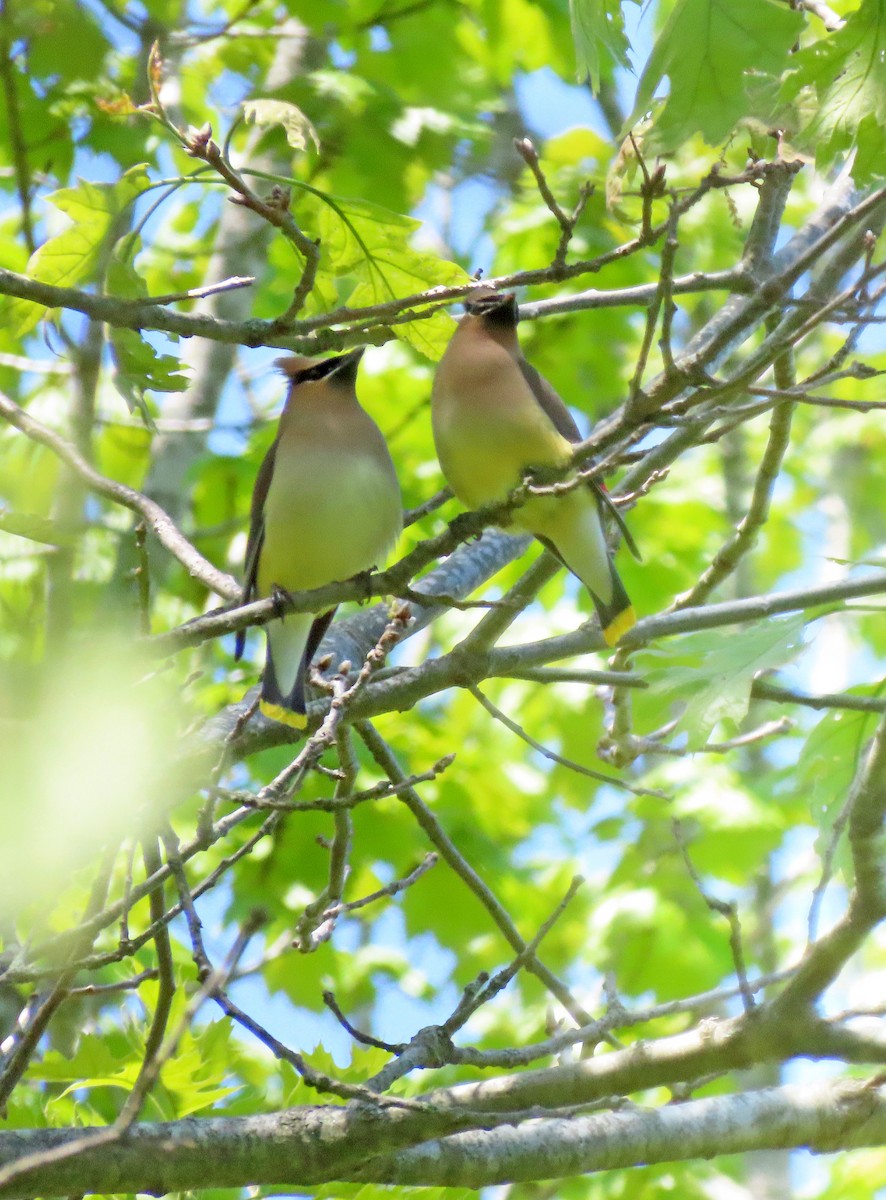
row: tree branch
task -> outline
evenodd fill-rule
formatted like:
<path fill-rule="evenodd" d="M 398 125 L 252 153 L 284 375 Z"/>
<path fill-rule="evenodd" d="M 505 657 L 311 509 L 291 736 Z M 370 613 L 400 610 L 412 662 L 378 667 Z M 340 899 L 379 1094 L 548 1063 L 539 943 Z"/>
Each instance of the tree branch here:
<path fill-rule="evenodd" d="M 453 1132 L 469 1123 L 463 1114 L 374 1109 L 364 1104 L 302 1107 L 262 1116 L 193 1118 L 162 1124 L 137 1124 L 115 1143 L 85 1148 L 69 1162 L 39 1161 L 72 1140 L 106 1139 L 108 1130 L 15 1130 L 0 1132 L 0 1164 L 30 1156 L 34 1164 L 0 1194 L 14 1196 L 149 1192 L 157 1194 L 196 1189 L 282 1184 L 303 1187 L 334 1180 L 420 1186 L 479 1187 L 519 1180 L 543 1179 L 769 1148 L 809 1148 L 822 1153 L 882 1144 L 886 1136 L 886 1097 L 875 1079 L 772 1088 L 741 1095 L 716 1096 L 653 1109 L 630 1109 L 594 1115 L 529 1120 L 516 1125 L 473 1118 L 474 1132 Z"/>
<path fill-rule="evenodd" d="M 167 514 L 159 505 L 134 489 L 103 476 L 85 459 L 73 445 L 39 422 L 4 395 L 0 393 L 0 415 L 32 440 L 47 447 L 73 471 L 94 492 L 131 510 L 141 516 L 161 544 L 184 566 L 190 575 L 221 596 L 231 600 L 239 598 L 242 588 L 232 577 L 220 571 L 200 554 L 178 529 Z"/>
<path fill-rule="evenodd" d="M 806 1148 L 822 1152 L 881 1144 L 886 1135 L 886 1098 L 877 1079 L 767 1089 L 735 1096 L 719 1096 L 651 1109 L 635 1109 L 596 1115 L 534 1121 L 515 1126 L 462 1134 L 370 1162 L 355 1178 L 405 1186 L 481 1187 L 512 1182 L 558 1178 L 661 1162 L 676 1162 L 771 1148 Z"/>

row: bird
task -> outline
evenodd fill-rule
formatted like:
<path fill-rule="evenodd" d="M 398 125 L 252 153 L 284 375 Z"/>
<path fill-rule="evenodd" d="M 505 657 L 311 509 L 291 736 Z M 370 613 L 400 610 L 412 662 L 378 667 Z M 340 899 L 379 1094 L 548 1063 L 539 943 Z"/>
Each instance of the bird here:
<path fill-rule="evenodd" d="M 259 468 L 253 492 L 241 602 L 276 594 L 314 588 L 355 577 L 383 562 L 402 531 L 402 506 L 398 478 L 383 434 L 358 401 L 355 385 L 362 349 L 320 361 L 293 355 L 276 361 L 289 384 L 275 439 Z M 265 716 L 296 729 L 306 728 L 306 682 L 311 661 L 334 616 L 335 607 L 319 613 L 291 613 L 267 625 L 267 655 L 261 683 L 259 706 Z M 246 631 L 238 632 L 234 659 L 242 657 Z"/>
<path fill-rule="evenodd" d="M 565 467 L 572 459 L 573 444 L 581 440 L 580 432 L 562 399 L 522 354 L 516 330 L 519 317 L 515 295 L 482 288 L 465 300 L 466 315 L 461 319 L 437 367 L 431 397 L 432 428 L 440 468 L 458 499 L 470 509 L 503 502 L 533 468 Z M 634 609 L 608 550 L 601 521 L 603 509 L 612 512 L 632 551 L 640 557 L 622 519 L 604 490 L 591 481 L 558 495 L 532 497 L 513 511 L 508 523 L 537 537 L 586 586 L 596 610 L 605 642 L 612 647 L 637 622 Z"/>

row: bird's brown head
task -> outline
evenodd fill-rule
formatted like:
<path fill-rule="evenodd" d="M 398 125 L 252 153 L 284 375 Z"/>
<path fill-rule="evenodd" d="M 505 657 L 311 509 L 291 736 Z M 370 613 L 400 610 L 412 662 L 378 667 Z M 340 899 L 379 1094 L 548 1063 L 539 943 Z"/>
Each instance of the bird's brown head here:
<path fill-rule="evenodd" d="M 473 291 L 465 300 L 464 305 L 468 316 L 481 318 L 486 326 L 494 327 L 515 328 L 519 318 L 515 292 L 498 293 L 489 287 Z"/>
<path fill-rule="evenodd" d="M 340 356 L 319 360 L 301 356 L 290 356 L 277 359 L 275 365 L 290 381 L 292 388 L 307 383 L 324 381 L 338 385 L 353 385 L 356 379 L 359 363 L 364 353 L 363 347 Z"/>

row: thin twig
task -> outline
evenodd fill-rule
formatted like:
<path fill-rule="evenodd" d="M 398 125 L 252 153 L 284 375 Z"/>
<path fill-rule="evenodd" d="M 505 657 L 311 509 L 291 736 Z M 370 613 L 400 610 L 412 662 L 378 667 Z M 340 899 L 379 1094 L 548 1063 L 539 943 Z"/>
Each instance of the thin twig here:
<path fill-rule="evenodd" d="M 359 345 L 384 339 L 386 318 L 430 302 L 442 304 L 463 297 L 477 287 L 475 282 L 428 289 L 424 292 L 357 309 L 344 308 L 293 323 L 291 330 L 281 334 L 274 320 L 229 321 L 203 314 L 184 313 L 146 302 L 96 294 L 43 283 L 11 271 L 0 269 L 0 294 L 32 300 L 49 308 L 70 308 L 117 327 L 166 331 L 184 336 L 201 336 L 227 343 L 276 346 L 302 353 L 319 353 L 351 345 L 347 331 L 338 328 L 350 320 L 380 319 L 375 336 L 360 335 Z M 560 267 L 524 270 L 487 281 L 498 290 L 597 273 L 608 264 L 633 256 L 665 234 L 665 223 L 653 227 L 645 238 L 636 237 L 594 258 Z M 732 177 L 713 171 L 678 201 L 680 214 L 689 210 L 710 192 L 766 178 L 773 171 L 784 172 L 784 164 L 755 163 L 746 171 Z M 878 193 L 852 209 L 851 220 L 861 220 L 883 195 Z M 242 175 L 256 175 L 280 182 L 275 176 L 243 170 Z M 283 179 L 284 186 L 297 181 Z"/>
<path fill-rule="evenodd" d="M 203 583 L 206 587 L 229 600 L 238 600 L 242 589 L 232 577 L 220 571 L 200 554 L 178 529 L 167 513 L 153 500 L 129 487 L 101 475 L 80 453 L 73 445 L 39 422 L 4 395 L 0 393 L 0 415 L 31 439 L 48 448 L 60 459 L 94 492 L 140 515 L 160 542 L 186 569 L 190 575 Z"/>
<path fill-rule="evenodd" d="M 453 496 L 452 489 L 445 487 L 437 492 L 423 503 L 411 509 L 405 510 L 403 516 L 403 525 L 404 529 L 410 526 L 441 507 Z"/>
<path fill-rule="evenodd" d="M 146 969 L 131 977 L 117 982 L 102 984 L 88 984 L 71 988 L 68 994 L 72 996 L 97 996 L 113 994 L 118 992 L 138 989 L 143 982 L 152 981 L 158 978 L 159 972 L 157 968 L 152 967 Z"/>
<path fill-rule="evenodd" d="M 212 137 L 212 127 L 207 123 L 201 130 L 185 132 L 170 122 L 163 109 L 159 93 L 155 91 L 152 115 L 157 116 L 178 138 L 187 154 L 207 164 L 225 181 L 234 193 L 230 200 L 254 212 L 283 233 L 305 264 L 290 305 L 274 325 L 281 331 L 288 327 L 303 306 L 314 285 L 320 261 L 319 240 L 311 239 L 299 226 L 290 210 L 291 192 L 286 186 L 275 185 L 267 199 L 259 198 L 235 169 Z"/>
<path fill-rule="evenodd" d="M 505 988 L 522 968 L 533 958 L 544 939 L 562 915 L 585 881 L 582 876 L 576 875 L 572 879 L 566 892 L 551 914 L 542 924 L 535 935 L 506 967 L 497 972 L 476 989 L 467 1003 L 460 1005 L 457 1013 L 443 1023 L 443 1029 L 450 1036 L 463 1026 L 477 1009 L 489 1002 Z"/>
<path fill-rule="evenodd" d="M 389 884 L 356 900 L 340 904 L 327 911 L 327 915 L 337 916 L 341 913 L 350 913 L 386 898 L 391 898 L 406 890 L 414 884 L 429 870 L 435 866 L 439 860 L 439 856 L 436 852 L 432 851 L 426 854 L 421 863 L 406 875 L 393 881 Z"/>
<path fill-rule="evenodd" d="M 279 800 L 272 798 L 260 798 L 244 792 L 225 792 L 220 795 L 225 800 L 257 809 L 269 809 L 287 812 L 318 811 L 332 812 L 341 807 L 352 808 L 364 803 L 397 795 L 406 788 L 434 779 L 449 767 L 455 760 L 456 755 L 452 753 L 438 760 L 429 770 L 411 775 L 401 784 L 394 784 L 388 779 L 362 791 L 339 797 L 335 796 L 302 801 Z"/>
<path fill-rule="evenodd" d="M 215 283 L 181 292 L 162 295 L 145 297 L 145 302 L 153 304 L 164 304 L 174 303 L 186 300 L 203 298 L 213 295 L 241 289 L 252 286 L 256 281 L 252 276 L 235 276 Z"/>
<path fill-rule="evenodd" d="M 640 787 L 617 777 L 593 770 L 563 756 L 540 743 L 504 713 L 474 685 L 469 685 L 467 689 L 492 716 L 547 759 L 586 777 L 626 789 L 634 794 L 650 796 L 660 799 L 668 799 L 667 795 L 658 790 Z"/>
<path fill-rule="evenodd" d="M 452 1035 L 463 1027 L 477 1009 L 490 1001 L 506 987 L 522 967 L 534 959 L 541 942 L 562 914 L 583 882 L 579 875 L 572 880 L 567 893 L 534 936 L 508 965 L 493 976 L 483 972 L 463 990 L 463 994 L 449 1018 L 440 1025 L 427 1026 L 417 1032 L 407 1045 L 386 1048 L 397 1057 L 367 1082 L 374 1091 L 385 1092 L 397 1081 L 416 1069 L 439 1068 L 460 1060 L 458 1048 L 452 1043 Z"/>
<path fill-rule="evenodd" d="M 354 682 L 347 687 L 347 673 L 350 669 L 351 663 L 341 663 L 342 672 L 330 681 L 333 696 L 323 722 L 293 761 L 268 785 L 258 793 L 258 801 L 275 800 L 290 796 L 294 788 L 299 786 L 306 773 L 335 739 L 339 725 L 344 719 L 350 704 L 367 683 L 374 671 L 381 667 L 388 652 L 405 633 L 410 616 L 408 607 L 404 606 L 395 613 L 375 645 L 369 652 Z"/>
<path fill-rule="evenodd" d="M 222 967 L 211 973 L 188 1003 L 177 1025 L 163 1041 L 153 1049 L 150 1057 L 146 1057 L 141 1072 L 112 1128 L 121 1137 L 135 1122 L 148 1095 L 160 1077 L 163 1066 L 175 1053 L 182 1036 L 186 1032 L 202 1004 L 223 987 L 235 968 L 260 922 L 254 915 L 245 922 Z"/>
<path fill-rule="evenodd" d="M 348 1021 L 338 1004 L 334 993 L 330 990 L 325 990 L 322 994 L 323 1001 L 352 1039 L 360 1044 L 384 1050 L 388 1053 L 396 1055 L 402 1053 L 406 1048 L 406 1043 L 391 1044 L 376 1038 L 359 1030 Z"/>
<path fill-rule="evenodd" d="M 349 860 L 353 837 L 353 823 L 349 808 L 340 803 L 333 810 L 334 834 L 330 848 L 328 881 L 320 895 L 306 907 L 298 923 L 293 945 L 303 952 L 312 951 L 331 937 L 337 916 L 342 910 L 341 902 L 350 868 Z M 352 795 L 359 768 L 350 731 L 345 727 L 340 727 L 336 735 L 341 776 L 337 785 L 334 799 L 341 801 Z"/>
<path fill-rule="evenodd" d="M 571 215 L 567 215 L 557 202 L 541 168 L 537 151 L 529 138 L 514 138 L 514 147 L 529 167 L 535 179 L 540 195 L 560 226 L 561 234 L 552 264 L 555 269 L 562 269 L 565 265 L 568 248 L 579 219 L 594 191 L 593 185 L 586 183 L 581 185 L 577 202 Z"/>
<path fill-rule="evenodd" d="M 511 947 L 520 953 L 526 945 L 508 913 L 475 871 L 459 852 L 434 815 L 414 789 L 406 789 L 400 797 L 443 858 L 481 902 Z M 403 783 L 405 775 L 390 748 L 368 721 L 362 720 L 355 723 L 355 727 L 375 760 L 393 782 Z M 591 1019 L 563 983 L 537 959 L 533 958 L 526 964 L 528 969 L 539 978 L 579 1025 L 587 1023 Z"/>
<path fill-rule="evenodd" d="M 672 345 L 672 328 L 677 309 L 673 296 L 674 263 L 679 245 L 677 236 L 678 218 L 676 207 L 672 204 L 669 215 L 667 234 L 662 245 L 659 283 L 661 290 L 662 324 L 659 345 L 666 374 L 674 374 L 676 370 Z"/>
<path fill-rule="evenodd" d="M 161 832 L 166 852 L 166 859 L 176 885 L 182 909 L 185 915 L 192 947 L 192 955 L 197 971 L 197 979 L 201 983 L 211 975 L 213 968 L 206 952 L 202 937 L 202 923 L 196 911 L 180 854 L 179 840 L 171 826 L 167 823 Z"/>
<path fill-rule="evenodd" d="M 726 918 L 730 929 L 730 946 L 741 996 L 746 1013 L 753 1010 L 756 1006 L 753 989 L 749 986 L 743 946 L 741 926 L 735 903 L 723 901 L 709 893 L 705 887 L 692 862 L 684 836 L 681 822 L 675 818 L 672 823 L 675 839 L 687 870 L 701 898 L 710 910 Z"/>
<path fill-rule="evenodd" d="M 396 1108 L 422 1112 L 428 1110 L 422 1103 L 406 1099 L 380 1097 L 368 1086 L 348 1084 L 313 1068 L 304 1057 L 281 1042 L 259 1023 L 236 1005 L 222 988 L 217 988 L 212 997 L 226 1015 L 246 1029 L 265 1045 L 278 1060 L 288 1063 L 308 1086 L 319 1092 L 336 1096 L 342 1099 L 362 1101 L 380 1107 Z"/>
<path fill-rule="evenodd" d="M 150 892 L 149 902 L 152 924 L 156 926 L 154 935 L 159 981 L 154 1012 L 146 1041 L 142 1064 L 131 1095 L 138 1094 L 146 1095 L 151 1085 L 147 1077 L 155 1077 L 155 1061 L 165 1036 L 175 990 L 174 970 L 171 946 L 167 924 L 163 921 L 165 906 L 163 884 Z M 154 875 L 162 865 L 156 840 L 149 835 L 142 841 L 142 852 L 146 875 Z"/>

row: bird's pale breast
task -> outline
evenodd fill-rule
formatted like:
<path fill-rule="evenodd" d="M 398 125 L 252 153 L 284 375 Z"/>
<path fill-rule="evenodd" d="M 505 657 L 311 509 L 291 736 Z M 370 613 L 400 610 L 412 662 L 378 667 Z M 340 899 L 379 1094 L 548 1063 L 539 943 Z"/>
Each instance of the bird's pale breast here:
<path fill-rule="evenodd" d="M 569 459 L 570 444 L 557 432 L 532 395 L 517 367 L 508 356 L 502 363 L 500 353 L 487 364 L 474 362 L 464 374 L 459 370 L 439 372 L 432 409 L 434 436 L 441 467 L 458 498 L 471 509 L 502 500 L 520 483 L 528 467 L 557 465 Z"/>
<path fill-rule="evenodd" d="M 307 455 L 302 447 L 293 446 L 293 469 L 287 469 L 288 447 L 281 443 L 265 506 L 265 538 L 258 579 L 259 591 L 266 595 L 273 583 L 292 591 L 311 588 L 342 580 L 383 563 L 401 531 L 401 513 L 399 488 L 389 456 L 375 425 L 368 445 L 358 442 L 345 446 L 334 439 L 315 439 Z"/>

